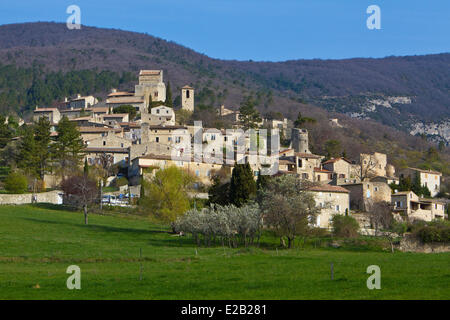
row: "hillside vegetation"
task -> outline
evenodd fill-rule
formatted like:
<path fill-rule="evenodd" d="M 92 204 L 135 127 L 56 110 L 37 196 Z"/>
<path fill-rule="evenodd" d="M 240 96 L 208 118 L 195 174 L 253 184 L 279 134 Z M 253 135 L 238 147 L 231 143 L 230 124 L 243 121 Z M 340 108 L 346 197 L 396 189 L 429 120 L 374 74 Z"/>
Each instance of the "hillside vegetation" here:
<path fill-rule="evenodd" d="M 9 114 L 16 113 L 27 118 L 36 105 L 48 105 L 79 93 L 105 97 L 107 92 L 113 87 L 123 90 L 133 90 L 136 83 L 136 76 L 140 69 L 164 69 L 164 81 L 170 81 L 174 95 L 175 105 L 179 104 L 179 89 L 186 83 L 196 88 L 195 97 L 197 107 L 202 105 L 214 110 L 222 104 L 235 109 L 248 97 L 252 97 L 262 115 L 280 110 L 284 116 L 294 120 L 300 111 L 303 115 L 318 119 L 317 124 L 309 127 L 314 152 L 326 154 L 325 143 L 330 140 L 340 140 L 339 152 L 355 160 L 361 152 L 384 152 L 388 154 L 389 161 L 401 167 L 409 165 L 440 170 L 447 174 L 450 169 L 449 147 L 437 150 L 436 145 L 418 137 L 413 137 L 405 132 L 410 124 L 420 121 L 438 121 L 450 117 L 450 54 L 403 57 L 389 57 L 382 59 L 314 60 L 297 60 L 282 62 L 225 61 L 211 58 L 175 43 L 145 34 L 124 31 L 83 26 L 81 30 L 68 30 L 64 24 L 40 22 L 0 26 L 0 113 Z M 328 119 L 338 117 L 344 128 L 333 128 L 328 125 Z M 355 114 L 361 119 L 349 117 Z"/>

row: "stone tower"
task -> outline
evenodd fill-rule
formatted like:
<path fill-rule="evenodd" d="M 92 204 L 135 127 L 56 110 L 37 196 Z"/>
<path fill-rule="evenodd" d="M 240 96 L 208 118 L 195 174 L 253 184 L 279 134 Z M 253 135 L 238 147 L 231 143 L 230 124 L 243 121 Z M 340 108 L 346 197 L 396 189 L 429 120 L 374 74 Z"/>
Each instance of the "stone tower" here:
<path fill-rule="evenodd" d="M 181 99 L 182 109 L 185 110 L 192 112 L 194 111 L 194 88 L 191 87 L 186 85 L 182 88 L 182 92 Z"/>
<path fill-rule="evenodd" d="M 308 133 L 309 132 L 305 129 L 292 128 L 291 139 L 291 146 L 294 150 L 296 152 L 307 153 L 311 153 L 309 149 Z"/>
<path fill-rule="evenodd" d="M 141 70 L 139 74 L 139 84 L 135 86 L 135 96 L 145 97 L 144 98 L 147 106 L 150 100 L 149 96 L 151 95 L 152 101 L 165 101 L 166 97 L 166 87 L 163 81 L 163 70 Z"/>

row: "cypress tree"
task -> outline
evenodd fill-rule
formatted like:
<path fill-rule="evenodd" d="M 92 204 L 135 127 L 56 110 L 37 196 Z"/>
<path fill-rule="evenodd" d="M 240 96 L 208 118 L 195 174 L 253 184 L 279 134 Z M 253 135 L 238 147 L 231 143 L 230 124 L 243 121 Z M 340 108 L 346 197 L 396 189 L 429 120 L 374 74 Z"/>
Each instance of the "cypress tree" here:
<path fill-rule="evenodd" d="M 36 156 L 38 157 L 39 165 L 38 170 L 40 178 L 43 179 L 47 168 L 51 153 L 50 150 L 50 142 L 51 140 L 50 136 L 51 124 L 47 118 L 41 117 L 38 121 L 34 128 L 34 137 L 36 148 Z"/>
<path fill-rule="evenodd" d="M 256 184 L 257 190 L 261 190 L 265 188 L 267 185 L 269 181 L 270 177 L 269 175 L 263 175 L 259 174 L 257 179 Z"/>
<path fill-rule="evenodd" d="M 89 168 L 87 160 L 87 158 L 85 158 L 83 171 L 86 176 L 89 174 Z"/>
<path fill-rule="evenodd" d="M 249 162 L 245 164 L 236 164 L 233 170 L 231 180 L 230 182 L 229 197 L 231 203 L 239 207 L 240 207 L 250 200 L 256 193 L 256 185 Z"/>
<path fill-rule="evenodd" d="M 166 93 L 166 97 L 165 104 L 168 108 L 169 107 L 173 108 L 173 103 L 171 89 L 170 83 L 169 81 L 167 86 Z"/>

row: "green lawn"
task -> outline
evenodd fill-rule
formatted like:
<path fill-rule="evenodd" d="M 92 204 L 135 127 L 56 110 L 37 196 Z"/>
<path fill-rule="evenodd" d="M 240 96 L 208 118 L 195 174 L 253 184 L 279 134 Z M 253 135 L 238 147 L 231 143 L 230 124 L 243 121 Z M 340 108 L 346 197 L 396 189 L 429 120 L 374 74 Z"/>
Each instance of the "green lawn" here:
<path fill-rule="evenodd" d="M 188 237 L 179 238 L 166 233 L 167 228 L 152 224 L 143 218 L 91 215 L 89 226 L 84 226 L 82 214 L 58 209 L 27 206 L 0 206 L 0 299 L 447 299 L 450 292 L 450 254 L 419 254 L 370 250 L 322 248 L 308 246 L 304 249 L 275 250 L 276 239 L 265 237 L 261 248 L 240 249 L 196 247 Z M 81 268 L 81 290 L 67 290 L 66 285 L 66 268 L 73 263 Z M 373 264 L 381 267 L 381 290 L 369 290 L 366 286 L 366 267 Z M 335 280 L 330 280 L 330 262 L 334 262 Z M 143 280 L 139 280 L 141 262 L 143 267 Z M 139 261 L 139 249 L 142 248 L 143 258 Z"/>

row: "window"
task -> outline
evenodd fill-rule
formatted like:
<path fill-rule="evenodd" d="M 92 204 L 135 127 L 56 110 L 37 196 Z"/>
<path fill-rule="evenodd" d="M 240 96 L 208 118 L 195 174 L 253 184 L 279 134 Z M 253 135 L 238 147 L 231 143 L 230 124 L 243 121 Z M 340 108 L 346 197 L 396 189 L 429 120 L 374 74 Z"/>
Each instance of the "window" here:
<path fill-rule="evenodd" d="M 103 141 L 103 146 L 106 146 L 106 141 Z"/>
<path fill-rule="evenodd" d="M 154 94 L 155 97 L 158 97 L 158 93 L 157 90 Z"/>
<path fill-rule="evenodd" d="M 378 187 L 376 187 L 375 186 L 374 191 L 378 191 Z"/>
<path fill-rule="evenodd" d="M 317 178 L 317 181 L 321 181 L 321 178 L 320 173 Z"/>
<path fill-rule="evenodd" d="M 190 91 L 188 90 L 186 90 L 186 98 L 188 98 L 189 100 L 190 96 Z"/>
<path fill-rule="evenodd" d="M 340 206 L 338 205 L 336 205 L 336 211 L 339 212 L 340 210 Z"/>
<path fill-rule="evenodd" d="M 159 142 L 159 137 L 156 137 L 156 142 Z"/>
<path fill-rule="evenodd" d="M 196 176 L 198 177 L 200 173 L 199 174 L 199 170 L 196 170 L 195 173 Z"/>
<path fill-rule="evenodd" d="M 172 139 L 171 137 L 168 137 L 168 138 L 169 143 Z"/>
<path fill-rule="evenodd" d="M 158 110 L 157 108 L 156 113 L 159 114 L 160 112 L 159 108 Z"/>
<path fill-rule="evenodd" d="M 302 159 L 298 159 L 298 167 L 302 167 Z"/>
<path fill-rule="evenodd" d="M 121 145 L 122 149 L 124 146 L 124 144 L 122 142 Z"/>
<path fill-rule="evenodd" d="M 216 140 L 216 138 L 215 134 L 212 134 L 211 137 L 212 142 L 214 140 Z"/>
<path fill-rule="evenodd" d="M 175 141 L 176 143 L 180 143 L 181 141 L 181 137 L 177 136 L 176 138 L 175 136 Z"/>

